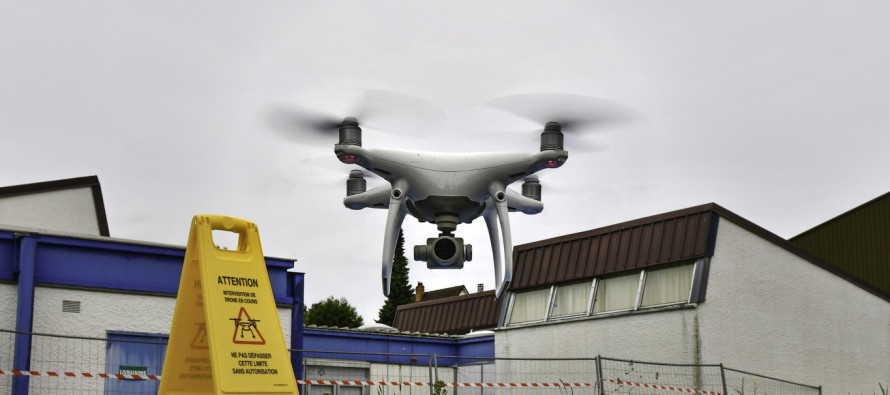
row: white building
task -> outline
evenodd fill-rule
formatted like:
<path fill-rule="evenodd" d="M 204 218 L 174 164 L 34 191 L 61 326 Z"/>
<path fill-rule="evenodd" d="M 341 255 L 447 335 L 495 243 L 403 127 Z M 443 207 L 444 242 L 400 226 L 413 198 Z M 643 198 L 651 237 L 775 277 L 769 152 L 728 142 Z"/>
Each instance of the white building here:
<path fill-rule="evenodd" d="M 890 383 L 890 293 L 813 255 L 716 204 L 709 204 L 515 247 L 514 254 L 515 270 L 510 299 L 502 314 L 495 340 L 496 357 L 531 357 L 535 356 L 588 357 L 599 355 L 636 360 L 694 364 L 717 363 L 801 383 L 823 386 L 823 394 L 876 392 L 878 383 Z"/>

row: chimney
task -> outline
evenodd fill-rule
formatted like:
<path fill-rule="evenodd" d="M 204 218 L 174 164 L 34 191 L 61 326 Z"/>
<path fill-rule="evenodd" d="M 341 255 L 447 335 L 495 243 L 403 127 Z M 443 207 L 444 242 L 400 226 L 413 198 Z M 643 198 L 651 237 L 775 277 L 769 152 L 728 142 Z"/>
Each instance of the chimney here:
<path fill-rule="evenodd" d="M 480 283 L 477 286 L 477 292 L 483 292 L 484 290 L 484 284 Z"/>
<path fill-rule="evenodd" d="M 422 283 L 423 282 L 418 282 L 418 285 L 416 286 L 415 293 L 415 302 L 417 302 L 421 301 L 424 293 L 424 287 Z"/>

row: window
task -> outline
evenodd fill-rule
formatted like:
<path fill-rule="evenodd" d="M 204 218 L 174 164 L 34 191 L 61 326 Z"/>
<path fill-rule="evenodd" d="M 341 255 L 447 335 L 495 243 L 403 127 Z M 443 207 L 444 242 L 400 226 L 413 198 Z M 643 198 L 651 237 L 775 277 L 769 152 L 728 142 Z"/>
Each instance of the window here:
<path fill-rule="evenodd" d="M 307 358 L 304 367 L 304 376 L 309 380 L 338 380 L 361 381 L 368 381 L 370 376 L 370 363 L 366 361 L 336 360 L 332 359 Z M 309 395 L 367 395 L 367 391 L 360 385 L 340 384 L 332 385 L 318 384 L 310 384 L 302 393 Z"/>
<path fill-rule="evenodd" d="M 518 293 L 514 295 L 513 300 L 512 312 L 510 319 L 511 324 L 545 320 L 546 316 L 550 293 L 550 288 Z"/>
<path fill-rule="evenodd" d="M 127 332 L 108 331 L 106 346 L 106 372 L 111 373 L 149 375 L 161 375 L 167 345 L 168 335 Z M 158 394 L 159 380 L 109 379 L 105 381 L 105 394 Z"/>
<path fill-rule="evenodd" d="M 513 293 L 507 320 L 508 325 L 547 321 L 551 319 L 564 319 L 604 313 L 626 312 L 663 306 L 692 303 L 699 303 L 703 301 L 707 282 L 708 258 L 704 258 L 683 264 L 638 271 L 622 275 L 553 285 L 549 288 Z"/>
<path fill-rule="evenodd" d="M 588 304 L 590 297 L 591 281 L 587 281 L 567 284 L 557 286 L 556 293 L 553 304 L 551 316 L 556 317 L 579 314 L 583 314 L 587 312 Z"/>
<path fill-rule="evenodd" d="M 692 278 L 694 265 L 683 265 L 670 268 L 647 271 L 645 275 L 645 283 L 642 296 L 641 307 L 646 307 L 681 302 L 686 302 L 689 300 L 692 283 Z"/>
<path fill-rule="evenodd" d="M 604 279 L 598 281 L 593 311 L 595 313 L 623 310 L 629 310 L 635 308 L 637 294 L 640 278 L 640 273 L 634 273 L 634 274 Z"/>

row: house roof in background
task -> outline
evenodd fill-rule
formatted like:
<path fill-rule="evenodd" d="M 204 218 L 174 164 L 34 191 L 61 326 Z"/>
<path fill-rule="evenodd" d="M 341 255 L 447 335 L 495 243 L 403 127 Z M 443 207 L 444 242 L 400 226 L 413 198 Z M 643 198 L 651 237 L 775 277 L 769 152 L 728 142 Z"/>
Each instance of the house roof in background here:
<path fill-rule="evenodd" d="M 421 297 L 421 301 L 426 301 L 456 296 L 464 295 L 468 293 L 467 288 L 463 285 L 460 285 L 441 289 L 428 291 L 424 291 Z"/>
<path fill-rule="evenodd" d="M 91 189 L 99 230 L 100 236 L 110 236 L 107 218 L 101 188 L 98 177 L 94 175 L 83 177 L 66 179 L 10 186 L 4 187 L 0 187 L 0 198 L 33 194 L 86 187 Z"/>
<path fill-rule="evenodd" d="M 503 299 L 495 299 L 495 292 L 491 290 L 476 293 L 418 302 L 398 306 L 396 312 L 393 326 L 401 331 L 429 333 L 465 334 L 473 330 L 489 329 L 497 326 Z"/>

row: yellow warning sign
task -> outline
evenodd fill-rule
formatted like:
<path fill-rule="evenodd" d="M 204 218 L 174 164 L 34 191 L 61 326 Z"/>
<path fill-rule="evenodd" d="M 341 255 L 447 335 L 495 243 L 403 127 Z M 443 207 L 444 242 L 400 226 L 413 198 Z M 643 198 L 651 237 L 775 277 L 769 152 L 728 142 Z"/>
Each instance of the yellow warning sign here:
<path fill-rule="evenodd" d="M 192 221 L 158 395 L 191 394 L 287 394 L 299 395 L 273 296 L 256 225 L 247 221 L 230 217 L 198 214 Z M 212 238 L 213 229 L 239 233 L 238 249 L 225 250 L 215 247 Z"/>

